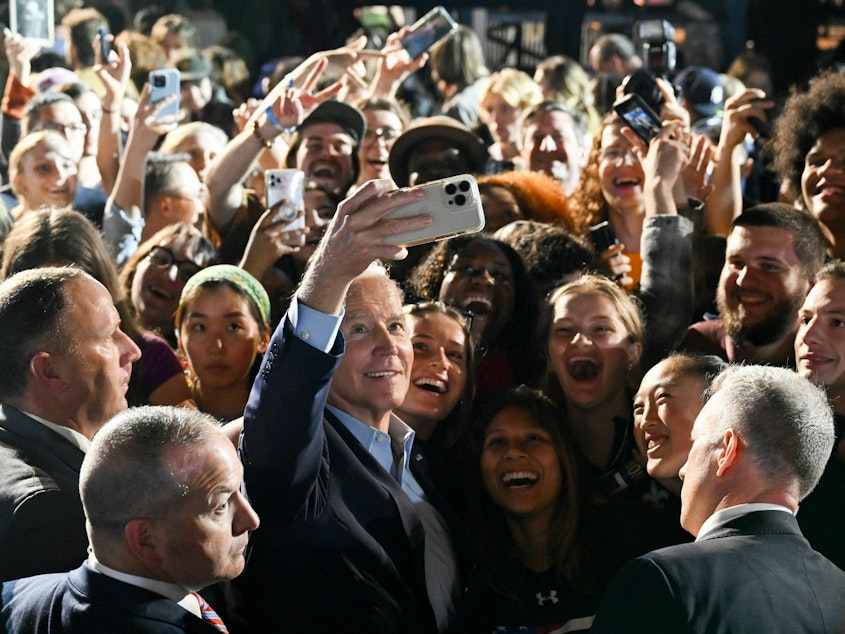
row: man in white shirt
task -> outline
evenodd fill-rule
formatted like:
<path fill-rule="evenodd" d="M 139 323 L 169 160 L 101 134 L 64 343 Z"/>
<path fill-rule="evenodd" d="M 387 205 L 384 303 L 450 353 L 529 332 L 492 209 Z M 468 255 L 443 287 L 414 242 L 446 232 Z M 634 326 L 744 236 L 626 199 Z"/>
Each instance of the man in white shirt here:
<path fill-rule="evenodd" d="M 120 319 L 107 288 L 77 268 L 44 268 L 21 272 L 0 284 L 0 494 L 0 580 L 67 570 L 84 561 L 88 543 L 78 485 L 80 467 L 91 438 L 110 417 L 127 407 L 126 395 L 133 362 L 140 357 L 140 350 L 120 328 Z"/>
<path fill-rule="evenodd" d="M 83 462 L 80 487 L 91 545 L 88 561 L 69 573 L 42 575 L 4 584 L 2 613 L 6 631 L 51 632 L 226 632 L 226 625 L 198 591 L 214 583 L 238 576 L 245 566 L 244 556 L 250 532 L 258 527 L 258 518 L 241 492 L 244 472 L 232 443 L 219 430 L 212 418 L 194 410 L 171 407 L 140 407 L 121 412 L 98 432 Z"/>
<path fill-rule="evenodd" d="M 679 472 L 683 481 L 681 523 L 697 540 L 693 543 L 661 549 L 631 561 L 622 568 L 600 606 L 593 627 L 594 632 L 797 632 L 845 632 L 845 573 L 811 548 L 801 533 L 795 517 L 799 502 L 813 490 L 821 475 L 834 442 L 833 417 L 824 392 L 788 369 L 764 366 L 732 366 L 715 379 L 711 397 L 695 421 L 689 458 Z"/>

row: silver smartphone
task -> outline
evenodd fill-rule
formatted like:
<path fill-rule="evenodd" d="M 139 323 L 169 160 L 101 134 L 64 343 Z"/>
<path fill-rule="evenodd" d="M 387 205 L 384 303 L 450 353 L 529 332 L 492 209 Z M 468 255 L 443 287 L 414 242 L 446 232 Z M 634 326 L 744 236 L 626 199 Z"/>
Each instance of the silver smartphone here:
<path fill-rule="evenodd" d="M 304 210 L 304 171 L 299 169 L 271 169 L 265 171 L 265 187 L 266 205 L 268 209 L 278 207 L 273 216 L 273 222 L 281 222 L 286 223 L 285 230 L 305 229 L 305 222 L 304 213 L 299 213 Z"/>
<path fill-rule="evenodd" d="M 385 244 L 412 246 L 443 239 L 462 234 L 477 232 L 484 228 L 485 220 L 477 183 L 474 176 L 464 174 L 427 183 L 417 187 L 426 192 L 425 198 L 390 212 L 385 218 L 402 218 L 424 214 L 431 215 L 433 223 L 425 228 L 396 234 L 382 239 Z"/>
<path fill-rule="evenodd" d="M 437 6 L 411 26 L 411 30 L 400 42 L 414 60 L 432 47 L 436 43 L 443 39 L 458 28 L 457 24 L 442 6 Z"/>
<path fill-rule="evenodd" d="M 149 102 L 154 104 L 174 94 L 176 99 L 157 113 L 155 117 L 159 118 L 170 115 L 176 115 L 179 111 L 180 83 L 179 71 L 173 67 L 166 69 L 157 69 L 150 72 L 148 80 L 151 87 Z"/>

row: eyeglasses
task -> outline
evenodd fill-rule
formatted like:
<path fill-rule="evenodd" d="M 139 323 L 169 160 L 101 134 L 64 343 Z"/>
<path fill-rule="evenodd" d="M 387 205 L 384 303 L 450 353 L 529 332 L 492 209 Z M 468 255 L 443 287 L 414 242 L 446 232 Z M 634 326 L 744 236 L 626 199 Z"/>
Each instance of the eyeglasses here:
<path fill-rule="evenodd" d="M 508 286 L 512 286 L 514 282 L 510 274 L 503 270 L 486 266 L 477 266 L 473 264 L 457 262 L 447 266 L 446 271 L 458 275 L 474 278 L 480 277 L 485 274 L 492 278 L 496 283 Z"/>
<path fill-rule="evenodd" d="M 178 260 L 170 249 L 160 246 L 154 246 L 148 256 L 150 263 L 160 268 L 169 270 L 174 264 L 177 268 L 177 276 L 179 280 L 186 282 L 194 275 L 200 271 L 201 267 L 191 260 Z"/>
<path fill-rule="evenodd" d="M 613 163 L 617 163 L 629 157 L 634 164 L 638 163 L 639 159 L 634 151 L 632 147 L 625 149 L 614 147 L 611 147 L 600 150 L 599 154 L 599 160 Z"/>
<path fill-rule="evenodd" d="M 375 143 L 379 139 L 389 142 L 393 140 L 401 134 L 402 131 L 391 128 L 379 128 L 375 129 L 368 129 L 364 136 L 364 143 L 369 144 Z"/>
<path fill-rule="evenodd" d="M 57 132 L 66 136 L 73 134 L 81 134 L 87 132 L 87 126 L 83 123 L 62 124 L 60 123 L 51 121 L 42 123 L 34 127 L 32 131 L 48 130 Z"/>

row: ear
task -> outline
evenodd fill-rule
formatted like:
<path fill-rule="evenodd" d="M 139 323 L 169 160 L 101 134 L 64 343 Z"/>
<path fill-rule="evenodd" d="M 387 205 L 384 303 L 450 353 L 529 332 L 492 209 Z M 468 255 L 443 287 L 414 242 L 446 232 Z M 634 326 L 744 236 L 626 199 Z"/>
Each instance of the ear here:
<path fill-rule="evenodd" d="M 263 354 L 267 349 L 270 340 L 270 336 L 269 331 L 264 331 L 266 332 L 261 333 L 257 348 L 257 352 Z"/>
<path fill-rule="evenodd" d="M 137 560 L 150 570 L 159 570 L 162 561 L 158 551 L 159 546 L 155 526 L 155 520 L 147 518 L 137 518 L 129 521 L 124 527 L 124 537 L 129 548 Z"/>
<path fill-rule="evenodd" d="M 24 181 L 22 173 L 20 171 L 15 174 L 12 183 L 15 192 L 18 198 L 26 198 L 26 188 L 24 185 Z"/>
<path fill-rule="evenodd" d="M 65 393 L 69 388 L 69 384 L 65 382 L 61 366 L 58 362 L 58 358 L 47 352 L 38 352 L 30 361 L 29 367 L 31 373 L 35 380 L 46 386 L 51 393 L 57 395 Z"/>
<path fill-rule="evenodd" d="M 716 476 L 724 476 L 730 468 L 735 464 L 740 450 L 740 445 L 741 441 L 733 429 L 728 429 L 723 436 L 722 441 L 723 445 L 718 453 L 717 460 L 717 465 Z"/>
<path fill-rule="evenodd" d="M 640 359 L 642 352 L 642 345 L 639 341 L 634 343 L 629 343 L 627 347 L 627 358 L 630 364 L 634 365 L 638 363 Z"/>

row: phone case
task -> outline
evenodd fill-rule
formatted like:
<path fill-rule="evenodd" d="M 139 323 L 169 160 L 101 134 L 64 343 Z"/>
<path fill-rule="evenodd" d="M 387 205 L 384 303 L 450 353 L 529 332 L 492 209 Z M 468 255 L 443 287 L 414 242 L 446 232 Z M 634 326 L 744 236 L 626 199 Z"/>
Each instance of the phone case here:
<path fill-rule="evenodd" d="M 299 215 L 300 210 L 304 209 L 304 172 L 299 169 L 273 169 L 265 171 L 265 195 L 267 208 L 271 208 L 284 200 L 274 215 L 273 221 L 290 223 L 286 226 L 286 230 L 305 229 L 304 215 Z"/>
<path fill-rule="evenodd" d="M 401 41 L 402 46 L 406 49 L 412 59 L 416 59 L 434 45 L 459 27 L 442 6 L 437 6 L 411 26 L 411 30 Z"/>
<path fill-rule="evenodd" d="M 176 95 L 176 100 L 158 112 L 156 116 L 159 117 L 178 114 L 179 109 L 180 81 L 179 72 L 176 68 L 169 68 L 150 71 L 148 80 L 151 86 L 149 102 L 156 103 L 171 95 Z"/>
<path fill-rule="evenodd" d="M 426 192 L 426 198 L 388 213 L 386 218 L 401 218 L 425 214 L 431 215 L 433 221 L 431 225 L 422 229 L 400 233 L 382 239 L 385 244 L 412 246 L 467 233 L 477 232 L 484 228 L 485 220 L 477 183 L 473 176 L 465 174 L 423 184 L 420 188 Z"/>
<path fill-rule="evenodd" d="M 108 35 L 107 30 L 103 27 L 98 28 L 98 33 L 100 37 L 100 49 L 103 61 L 103 63 L 108 63 L 109 60 L 110 46 L 107 35 Z"/>
<path fill-rule="evenodd" d="M 613 109 L 638 136 L 647 144 L 659 133 L 662 127 L 662 123 L 659 117 L 645 102 L 639 95 L 633 93 L 624 96 L 613 104 Z"/>
<path fill-rule="evenodd" d="M 612 246 L 619 243 L 613 228 L 608 221 L 604 221 L 596 225 L 591 226 L 589 235 L 597 254 L 601 254 Z"/>

